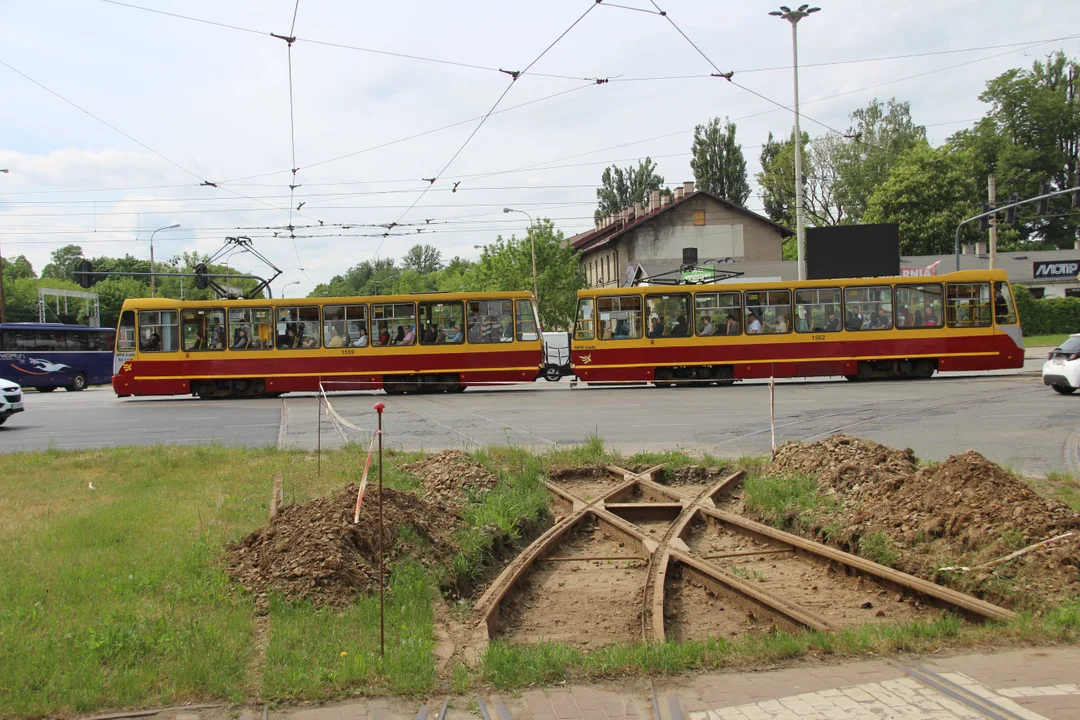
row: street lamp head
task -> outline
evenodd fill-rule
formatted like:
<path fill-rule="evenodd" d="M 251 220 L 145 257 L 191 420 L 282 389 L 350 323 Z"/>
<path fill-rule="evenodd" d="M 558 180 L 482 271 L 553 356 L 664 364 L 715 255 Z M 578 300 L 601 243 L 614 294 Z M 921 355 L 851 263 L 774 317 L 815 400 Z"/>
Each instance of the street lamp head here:
<path fill-rule="evenodd" d="M 791 11 L 789 7 L 785 6 L 780 6 L 780 9 L 785 13 L 790 13 Z"/>
<path fill-rule="evenodd" d="M 504 213 L 510 213 L 514 211 L 512 208 L 504 207 L 503 210 Z"/>
<path fill-rule="evenodd" d="M 0 169 L 0 173 L 4 173 L 5 174 L 9 173 L 9 169 L 3 168 L 5 169 Z"/>
<path fill-rule="evenodd" d="M 768 13 L 770 16 L 783 17 L 784 13 L 782 11 L 776 10 L 777 11 L 772 11 Z"/>
<path fill-rule="evenodd" d="M 182 227 L 178 223 L 169 226 L 163 229 L 176 229 Z"/>
<path fill-rule="evenodd" d="M 811 7 L 805 11 L 808 14 L 817 12 L 821 10 L 821 8 L 817 7 Z"/>

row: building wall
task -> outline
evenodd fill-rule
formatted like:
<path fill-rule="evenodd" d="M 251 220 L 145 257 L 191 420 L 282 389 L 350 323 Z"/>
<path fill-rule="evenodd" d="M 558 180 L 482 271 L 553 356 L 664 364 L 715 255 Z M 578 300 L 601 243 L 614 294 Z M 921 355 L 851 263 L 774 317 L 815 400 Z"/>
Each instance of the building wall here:
<path fill-rule="evenodd" d="M 669 211 L 648 220 L 640 226 L 623 235 L 610 245 L 585 254 L 582 261 L 590 287 L 598 286 L 602 277 L 603 285 L 621 285 L 626 266 L 630 264 L 641 264 L 647 268 L 682 264 L 682 248 L 697 247 L 699 260 L 731 258 L 743 262 L 782 261 L 782 236 L 774 227 L 731 209 L 707 196 L 696 196 Z M 704 211 L 705 225 L 694 225 L 695 211 Z M 614 273 L 608 271 L 608 261 Z"/>

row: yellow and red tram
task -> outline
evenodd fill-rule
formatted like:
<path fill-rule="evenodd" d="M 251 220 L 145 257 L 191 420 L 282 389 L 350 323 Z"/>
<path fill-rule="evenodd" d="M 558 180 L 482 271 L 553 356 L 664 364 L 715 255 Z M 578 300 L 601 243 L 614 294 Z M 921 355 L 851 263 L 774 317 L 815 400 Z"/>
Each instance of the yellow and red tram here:
<path fill-rule="evenodd" d="M 542 368 L 542 342 L 536 310 L 530 292 L 440 293 L 368 297 L 194 301 L 142 298 L 125 300 L 118 327 L 113 384 L 117 396 L 194 394 L 204 398 L 267 395 L 320 389 L 357 390 L 383 389 L 389 392 L 452 392 L 474 384 L 535 381 Z"/>
<path fill-rule="evenodd" d="M 654 286 L 580 291 L 572 345 L 572 368 L 583 382 L 729 383 L 742 379 L 779 377 L 844 376 L 850 379 L 928 377 L 937 371 L 979 371 L 1023 367 L 1024 357 L 1018 314 L 1004 271 L 962 271 L 923 278 L 902 277 L 786 282 L 734 282 L 689 286 Z"/>

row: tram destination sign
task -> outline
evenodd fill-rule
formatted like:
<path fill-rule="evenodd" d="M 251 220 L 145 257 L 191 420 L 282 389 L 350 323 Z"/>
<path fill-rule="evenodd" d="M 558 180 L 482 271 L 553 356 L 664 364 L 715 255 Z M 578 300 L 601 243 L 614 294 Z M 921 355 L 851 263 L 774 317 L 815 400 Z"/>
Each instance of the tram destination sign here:
<path fill-rule="evenodd" d="M 1033 279 L 1039 279 L 1068 278 L 1076 278 L 1080 271 L 1080 260 L 1065 260 L 1063 261 L 1041 261 L 1033 262 Z"/>

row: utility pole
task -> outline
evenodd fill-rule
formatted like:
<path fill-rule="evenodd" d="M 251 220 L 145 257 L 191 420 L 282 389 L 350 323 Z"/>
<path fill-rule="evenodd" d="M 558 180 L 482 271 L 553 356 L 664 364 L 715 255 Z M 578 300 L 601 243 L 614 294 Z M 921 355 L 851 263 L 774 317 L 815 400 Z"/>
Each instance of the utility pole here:
<path fill-rule="evenodd" d="M 989 269 L 995 269 L 997 246 L 997 217 L 995 213 L 989 217 Z M 988 199 L 991 209 L 996 208 L 996 178 L 994 174 L 988 175 Z"/>
<path fill-rule="evenodd" d="M 4 323 L 6 321 L 5 308 L 5 303 L 3 281 L 3 269 L 2 252 L 0 252 L 0 323 Z M 6 168 L 0 169 L 0 173 L 6 174 L 10 171 Z"/>

